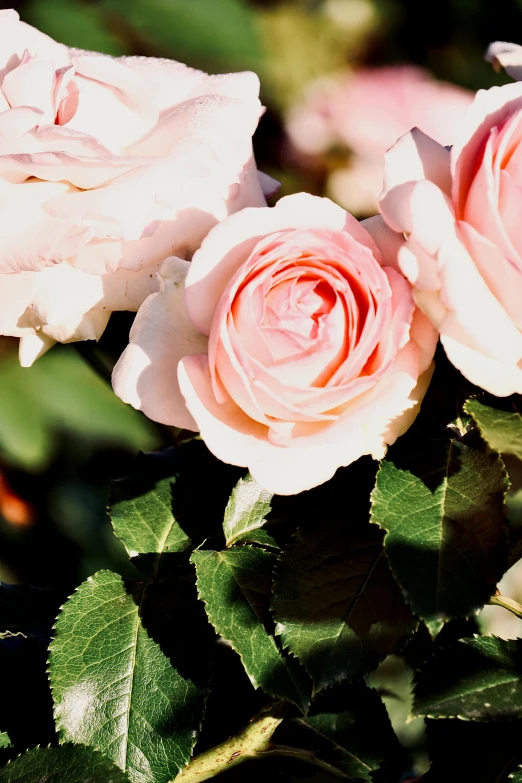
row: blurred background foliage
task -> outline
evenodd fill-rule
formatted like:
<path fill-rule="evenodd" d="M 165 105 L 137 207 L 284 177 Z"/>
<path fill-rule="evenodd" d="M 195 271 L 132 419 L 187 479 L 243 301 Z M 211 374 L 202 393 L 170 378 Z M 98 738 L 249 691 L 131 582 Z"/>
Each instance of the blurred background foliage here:
<path fill-rule="evenodd" d="M 435 77 L 474 90 L 507 81 L 482 60 L 490 40 L 522 41 L 522 0 L 314 0 L 23 0 L 0 7 L 15 7 L 22 19 L 70 46 L 117 55 L 141 55 L 172 58 L 213 73 L 249 69 L 259 73 L 266 110 L 254 141 L 259 167 L 282 182 L 282 195 L 302 190 L 321 195 L 328 193 L 331 173 L 350 164 L 352 151 L 341 143 L 334 143 L 319 153 L 307 154 L 293 146 L 286 128 L 290 114 L 305 100 L 316 80 L 335 74 L 355 74 L 358 69 L 395 64 L 413 64 L 429 70 Z M 110 479 L 124 474 L 137 451 L 155 449 L 171 443 L 180 433 L 155 425 L 114 397 L 109 384 L 110 369 L 126 342 L 132 314 L 116 314 L 98 346 L 86 345 L 55 347 L 29 370 L 18 367 L 16 340 L 0 340 L 0 580 L 11 583 L 25 582 L 70 593 L 82 580 L 104 566 L 124 573 L 130 567 L 112 533 L 105 513 Z M 406 727 L 410 674 L 396 658 L 384 663 L 372 680 L 382 690 L 402 742 L 413 750 L 417 773 L 425 764 L 423 732 L 418 720 Z M 23 707 L 24 667 L 20 666 L 20 679 L 12 685 Z M 509 631 L 522 636 L 520 620 Z M 513 500 L 522 508 L 522 495 Z"/>

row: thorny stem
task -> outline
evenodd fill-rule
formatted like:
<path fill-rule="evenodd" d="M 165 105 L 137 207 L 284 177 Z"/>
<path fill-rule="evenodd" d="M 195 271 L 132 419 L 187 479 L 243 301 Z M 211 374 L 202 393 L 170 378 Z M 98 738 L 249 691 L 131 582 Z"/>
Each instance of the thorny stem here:
<path fill-rule="evenodd" d="M 288 711 L 288 705 L 276 703 L 253 718 L 251 722 L 237 735 L 193 758 L 171 783 L 199 783 L 214 777 L 222 772 L 248 760 L 279 756 L 294 758 L 311 764 L 337 777 L 347 777 L 344 773 L 327 763 L 317 758 L 313 752 L 302 749 L 273 745 L 270 739 Z"/>
<path fill-rule="evenodd" d="M 270 747 L 272 735 L 283 719 L 285 710 L 284 705 L 276 704 L 256 715 L 246 727 L 237 735 L 193 758 L 171 783 L 195 783 L 207 780 L 232 767 L 254 757 L 259 751 L 265 751 Z"/>
<path fill-rule="evenodd" d="M 508 610 L 518 617 L 522 619 L 522 605 L 513 599 L 502 595 L 499 593 L 490 598 L 489 605 L 495 605 L 500 606 Z"/>

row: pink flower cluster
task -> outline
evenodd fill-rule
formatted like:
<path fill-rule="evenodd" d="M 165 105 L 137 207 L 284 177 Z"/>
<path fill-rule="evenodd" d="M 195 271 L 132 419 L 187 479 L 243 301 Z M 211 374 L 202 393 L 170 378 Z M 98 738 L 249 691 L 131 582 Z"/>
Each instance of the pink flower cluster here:
<path fill-rule="evenodd" d="M 117 395 L 156 421 L 199 432 L 212 452 L 223 461 L 246 467 L 261 485 L 276 493 L 293 494 L 316 486 L 365 453 L 378 458 L 412 424 L 431 378 L 434 352 L 439 335 L 450 359 L 472 381 L 499 396 L 522 391 L 522 243 L 518 210 L 522 203 L 522 85 L 516 84 L 477 93 L 450 150 L 416 128 L 400 138 L 386 156 L 381 215 L 361 223 L 328 199 L 297 193 L 268 208 L 264 196 L 274 185 L 256 170 L 251 141 L 261 111 L 257 79 L 252 73 L 211 77 L 171 61 L 111 57 L 70 50 L 20 22 L 14 10 L 0 13 L 0 333 L 21 337 L 21 362 L 28 365 L 55 341 L 99 338 L 113 309 L 138 310 L 128 344 L 114 370 L 113 383 Z M 504 43 L 493 47 L 490 54 L 517 76 L 522 72 L 522 57 L 518 48 Z"/>

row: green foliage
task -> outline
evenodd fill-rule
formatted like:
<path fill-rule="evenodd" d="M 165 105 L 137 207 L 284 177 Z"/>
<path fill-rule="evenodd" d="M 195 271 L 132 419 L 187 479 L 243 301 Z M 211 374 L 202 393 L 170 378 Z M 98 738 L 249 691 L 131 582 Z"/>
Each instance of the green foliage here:
<path fill-rule="evenodd" d="M 449 647 L 433 659 L 417 677 L 412 714 L 436 718 L 445 717 L 456 717 L 477 721 L 522 718 L 522 639 L 506 641 L 493 636 L 461 640 L 455 645 Z"/>
<path fill-rule="evenodd" d="M 232 492 L 229 502 L 226 507 L 223 525 L 223 531 L 225 535 L 227 547 L 242 541 L 249 541 L 252 534 L 259 535 L 257 531 L 265 524 L 267 515 L 271 509 L 271 502 L 273 495 L 265 490 L 248 474 L 245 478 L 240 480 Z"/>
<path fill-rule="evenodd" d="M 472 416 L 478 426 L 482 436 L 493 449 L 501 453 L 512 454 L 522 459 L 522 425 L 521 402 L 519 394 L 504 398 L 499 398 L 484 394 L 477 397 L 469 398 L 464 407 L 467 413 Z"/>
<path fill-rule="evenodd" d="M 96 5 L 86 3 L 81 0 L 46 0 L 45 4 L 36 0 L 29 0 L 24 9 L 24 17 L 26 21 L 57 40 L 69 46 L 91 51 L 101 52 L 112 55 L 122 55 L 127 53 L 125 45 L 110 29 L 105 17 Z"/>
<path fill-rule="evenodd" d="M 113 483 L 111 503 L 109 511 L 115 535 L 122 541 L 130 557 L 145 553 L 157 553 L 182 552 L 192 543 L 175 518 L 172 509 L 172 478 L 159 479 L 148 491 L 140 492 L 134 480 L 122 479 Z"/>
<path fill-rule="evenodd" d="M 381 464 L 372 498 L 371 520 L 386 531 L 385 547 L 392 569 L 414 611 L 436 632 L 446 618 L 469 615 L 486 602 L 507 566 L 507 532 L 503 509 L 507 481 L 504 466 L 499 456 L 488 448 L 474 431 L 462 437 L 449 429 L 441 436 L 427 440 L 424 433 L 413 429 L 391 448 Z"/>
<path fill-rule="evenodd" d="M 295 661 L 285 658 L 279 649 L 269 627 L 270 620 L 268 606 L 275 555 L 260 549 L 245 546 L 240 548 L 220 552 L 210 551 L 198 551 L 193 553 L 192 560 L 196 565 L 198 593 L 205 605 L 210 621 L 219 635 L 230 643 L 240 656 L 244 667 L 254 687 L 261 687 L 270 695 L 289 700 L 305 711 L 308 701 L 306 680 Z"/>
<path fill-rule="evenodd" d="M 244 0 L 192 0 L 188 3 L 184 0 L 99 0 L 101 9 L 123 17 L 135 34 L 155 49 L 158 55 L 167 55 L 172 58 L 211 70 L 224 71 L 258 67 L 260 63 L 260 49 L 250 10 Z"/>
<path fill-rule="evenodd" d="M 411 628 L 412 617 L 391 574 L 382 544 L 383 533 L 367 525 L 361 526 L 351 519 L 344 522 L 317 520 L 296 534 L 283 554 L 276 572 L 272 608 L 277 634 L 281 636 L 283 646 L 299 659 L 313 679 L 316 691 L 347 678 L 365 675 L 390 653 Z"/>
<path fill-rule="evenodd" d="M 102 443 L 135 451 L 140 449 L 147 450 L 158 446 L 158 439 L 151 424 L 140 414 L 119 400 L 106 382 L 99 377 L 71 347 L 56 347 L 28 369 L 19 367 L 17 358 L 12 355 L 4 356 L 0 364 L 0 455 L 11 465 L 33 471 L 40 471 L 48 465 L 58 447 L 60 434 L 67 432 L 87 443 Z"/>
<path fill-rule="evenodd" d="M 188 760 L 196 739 L 204 701 L 202 691 L 174 668 L 162 649 L 145 630 L 140 614 L 143 593 L 132 594 L 119 576 L 103 570 L 84 583 L 65 605 L 56 623 L 56 635 L 50 647 L 50 679 L 55 707 L 56 723 L 62 742 L 81 743 L 102 752 L 128 774 L 131 783 L 167 783 Z"/>
<path fill-rule="evenodd" d="M 90 749 L 78 745 L 66 744 L 59 748 L 38 748 L 27 752 L 0 770 L 0 783 L 66 783 L 113 783 L 129 783 L 127 776 L 106 758 Z"/>
<path fill-rule="evenodd" d="M 402 758 L 402 751 L 392 727 L 385 707 L 375 690 L 361 684 L 331 689 L 318 699 L 310 713 L 305 717 L 298 719 L 298 723 L 307 730 L 305 734 L 306 742 L 303 746 L 311 750 L 349 778 L 371 783 L 382 779 L 377 773 L 385 763 Z"/>
<path fill-rule="evenodd" d="M 6 732 L 0 731 L 0 749 L 4 749 L 10 747 L 11 743 L 9 736 Z"/>

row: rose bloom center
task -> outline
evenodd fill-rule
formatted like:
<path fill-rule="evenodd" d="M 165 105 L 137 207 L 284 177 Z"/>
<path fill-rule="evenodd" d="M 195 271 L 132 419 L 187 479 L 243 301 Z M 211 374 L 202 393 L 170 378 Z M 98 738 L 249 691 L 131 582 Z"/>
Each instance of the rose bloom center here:
<path fill-rule="evenodd" d="M 231 281 L 216 310 L 210 336 L 209 357 L 216 395 L 219 399 L 220 382 L 240 407 L 260 421 L 259 410 L 269 416 L 287 420 L 306 413 L 313 416 L 308 406 L 311 397 L 293 392 L 323 393 L 322 412 L 332 410 L 345 400 L 337 394 L 329 398 L 325 391 L 349 387 L 355 380 L 373 373 L 378 362 L 379 342 L 391 317 L 391 292 L 387 276 L 369 249 L 344 232 L 323 231 L 311 233 L 305 231 L 293 230 L 268 236 L 259 243 Z"/>

